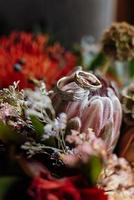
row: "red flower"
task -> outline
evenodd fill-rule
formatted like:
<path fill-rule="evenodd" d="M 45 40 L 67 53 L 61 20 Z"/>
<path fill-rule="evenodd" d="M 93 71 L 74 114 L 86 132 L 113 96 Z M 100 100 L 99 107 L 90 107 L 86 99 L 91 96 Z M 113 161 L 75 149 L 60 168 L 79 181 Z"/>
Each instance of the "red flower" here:
<path fill-rule="evenodd" d="M 93 187 L 94 188 L 89 187 L 85 181 L 81 176 L 77 176 L 77 177 L 66 178 L 62 179 L 55 179 L 51 177 L 47 177 L 47 178 L 36 177 L 33 181 L 29 189 L 29 193 L 31 197 L 35 200 L 107 200 L 107 197 L 101 189 Z"/>
<path fill-rule="evenodd" d="M 7 37 L 2 37 L 0 40 L 0 87 L 8 87 L 14 81 L 20 80 L 20 88 L 32 87 L 28 80 L 31 78 L 42 79 L 46 81 L 48 87 L 52 86 L 58 78 L 59 78 L 63 75 L 67 74 L 76 64 L 76 57 L 71 53 L 67 51 L 57 43 L 53 45 L 48 45 L 48 35 L 33 35 L 29 33 L 25 33 L 23 32 L 19 33 L 13 32 Z"/>
<path fill-rule="evenodd" d="M 82 196 L 81 200 L 91 200 L 89 199 L 94 200 L 107 200 L 108 199 L 106 195 L 105 195 L 103 190 L 96 188 L 91 188 L 89 189 L 83 189 L 81 192 L 81 196 Z"/>

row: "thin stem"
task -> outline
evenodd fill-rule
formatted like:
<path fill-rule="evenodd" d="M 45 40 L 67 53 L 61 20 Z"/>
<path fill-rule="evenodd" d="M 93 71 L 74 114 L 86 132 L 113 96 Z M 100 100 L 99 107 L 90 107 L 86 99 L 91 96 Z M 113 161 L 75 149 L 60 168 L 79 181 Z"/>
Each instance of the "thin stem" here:
<path fill-rule="evenodd" d="M 103 66 L 102 65 L 102 70 L 101 70 L 103 75 L 107 75 L 106 74 L 109 68 L 111 63 L 111 59 L 110 58 L 106 58 L 106 60 Z"/>

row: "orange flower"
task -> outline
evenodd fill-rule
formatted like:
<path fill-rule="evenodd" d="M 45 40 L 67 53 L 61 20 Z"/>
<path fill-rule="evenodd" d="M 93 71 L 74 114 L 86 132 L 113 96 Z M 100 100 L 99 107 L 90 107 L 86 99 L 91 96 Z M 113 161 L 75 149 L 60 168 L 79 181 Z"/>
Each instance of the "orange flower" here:
<path fill-rule="evenodd" d="M 51 87 L 55 83 L 57 79 L 66 74 L 76 65 L 76 57 L 71 53 L 65 50 L 61 45 L 57 43 L 51 46 L 47 45 L 49 40 L 47 35 L 35 35 L 28 33 L 20 32 L 22 33 L 14 32 L 7 37 L 3 36 L 0 40 L 0 87 L 8 87 L 14 81 L 20 80 L 20 88 L 32 87 L 32 84 L 28 82 L 30 78 L 41 79 L 45 80 L 48 87 Z"/>

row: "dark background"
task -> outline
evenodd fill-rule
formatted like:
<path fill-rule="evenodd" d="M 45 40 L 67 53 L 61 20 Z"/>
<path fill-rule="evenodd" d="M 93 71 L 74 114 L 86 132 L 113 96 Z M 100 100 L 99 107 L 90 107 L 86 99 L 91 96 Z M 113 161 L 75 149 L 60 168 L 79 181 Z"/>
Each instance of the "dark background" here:
<path fill-rule="evenodd" d="M 82 36 L 87 35 L 93 35 L 97 39 L 99 38 L 101 33 L 105 28 L 111 24 L 113 20 L 122 21 L 134 22 L 134 14 L 133 10 L 134 6 L 134 0 L 0 0 L 0 35 L 6 34 L 13 30 L 21 30 L 30 31 L 34 30 L 38 31 L 43 30 L 52 33 L 54 37 L 67 45 L 73 42 L 79 42 Z M 117 6 L 113 8 L 111 7 L 113 1 L 117 3 Z M 79 5 L 76 4 L 80 1 Z"/>
<path fill-rule="evenodd" d="M 134 24 L 134 0 L 118 0 L 118 4 L 117 15 L 117 20 L 120 21 L 127 21 L 132 24 Z"/>

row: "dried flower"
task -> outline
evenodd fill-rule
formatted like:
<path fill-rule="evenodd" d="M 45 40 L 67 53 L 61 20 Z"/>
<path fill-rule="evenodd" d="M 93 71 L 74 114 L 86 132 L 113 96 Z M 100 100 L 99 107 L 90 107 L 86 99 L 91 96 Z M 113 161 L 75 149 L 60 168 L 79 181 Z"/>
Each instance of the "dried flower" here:
<path fill-rule="evenodd" d="M 45 125 L 44 130 L 44 138 L 46 138 L 46 136 L 53 136 L 60 137 L 61 133 L 62 134 L 64 138 L 65 134 L 65 131 L 67 127 L 67 117 L 65 113 L 60 113 L 58 117 L 53 120 L 55 121 L 52 121 L 52 122 Z"/>
<path fill-rule="evenodd" d="M 113 87 L 100 77 L 98 78 L 94 75 L 90 73 L 78 70 L 71 75 L 70 76 L 61 78 L 57 83 L 57 89 L 52 97 L 53 105 L 57 113 L 64 112 L 67 114 L 68 120 L 75 117 L 79 117 L 81 121 L 81 127 L 80 132 L 87 132 L 88 128 L 91 128 L 95 132 L 97 137 L 102 137 L 107 145 L 109 152 L 114 148 L 118 138 L 119 134 L 122 116 L 122 111 L 120 102 Z"/>
<path fill-rule="evenodd" d="M 35 88 L 35 91 L 30 90 L 25 90 L 25 97 L 27 106 L 27 110 L 25 111 L 27 116 L 33 115 L 39 118 L 42 122 L 47 123 L 53 121 L 55 117 L 55 112 L 51 102 L 51 99 L 49 97 L 44 83 L 41 82 L 39 85 L 39 87 Z M 43 87 L 42 85 L 43 83 Z"/>
<path fill-rule="evenodd" d="M 17 113 L 16 109 L 13 109 L 15 108 L 6 102 L 5 103 L 1 103 L 0 106 L 0 121 L 3 121 L 4 123 L 8 122 L 6 121 L 10 119 L 8 118 L 17 118 L 18 117 L 18 113 Z"/>
<path fill-rule="evenodd" d="M 58 155 L 61 150 L 53 147 L 52 146 L 48 146 L 44 144 L 40 143 L 32 142 L 27 142 L 29 141 L 25 142 L 22 146 L 21 144 L 21 148 L 24 152 L 25 150 L 26 155 L 28 158 L 32 158 L 34 155 L 39 154 L 49 155 L 50 159 L 56 155 Z M 55 160 L 56 162 L 56 159 Z"/>
<path fill-rule="evenodd" d="M 124 114 L 125 122 L 129 125 L 133 125 L 134 121 L 134 83 L 131 84 L 123 89 L 122 94 L 122 106 Z"/>
<path fill-rule="evenodd" d="M 133 170 L 128 162 L 123 158 L 117 158 L 117 156 L 115 155 L 110 155 L 109 160 L 108 158 L 107 163 L 103 172 L 101 176 L 100 177 L 99 183 L 100 187 L 104 189 L 109 198 L 107 199 L 112 200 L 133 200 L 134 198 L 134 177 Z"/>
<path fill-rule="evenodd" d="M 9 88 L 5 88 L 2 90 L 0 90 L 0 120 L 10 126 L 16 130 L 21 132 L 22 134 L 25 129 L 26 129 L 30 131 L 30 125 L 25 117 L 24 113 L 24 109 L 26 109 L 25 101 L 24 98 L 24 94 L 23 90 L 19 91 L 18 86 L 19 82 L 14 82 L 14 84 L 9 86 Z"/>
<path fill-rule="evenodd" d="M 105 53 L 107 55 L 115 59 L 120 60 L 126 60 L 133 59 L 134 57 L 134 27 L 124 22 L 122 23 L 113 23 L 113 25 L 107 30 L 106 31 L 103 36 L 102 41 L 102 49 Z"/>
<path fill-rule="evenodd" d="M 21 116 L 24 105 L 25 107 L 24 103 L 25 105 L 24 100 L 24 94 L 23 90 L 19 91 L 19 82 L 14 82 L 13 85 L 10 85 L 9 88 L 5 88 L 2 90 L 0 90 L 0 103 L 5 103 L 5 102 L 9 104 L 15 108 L 16 109 L 16 113 L 17 111 Z"/>

